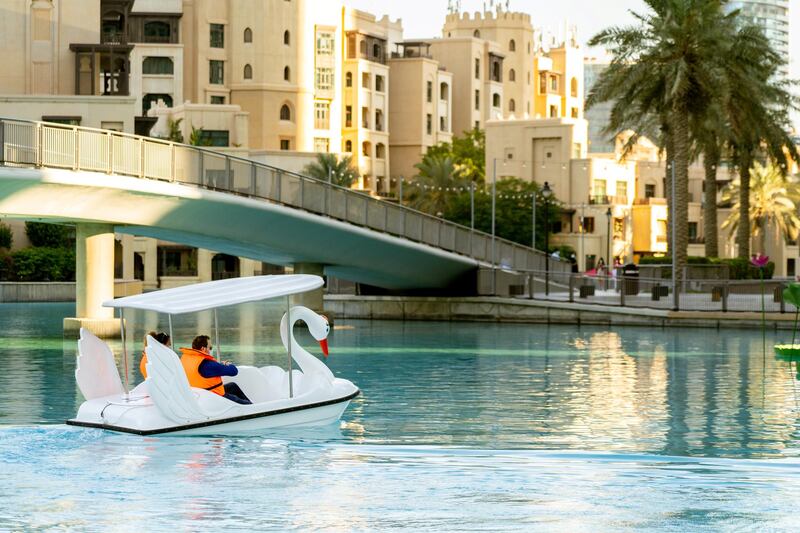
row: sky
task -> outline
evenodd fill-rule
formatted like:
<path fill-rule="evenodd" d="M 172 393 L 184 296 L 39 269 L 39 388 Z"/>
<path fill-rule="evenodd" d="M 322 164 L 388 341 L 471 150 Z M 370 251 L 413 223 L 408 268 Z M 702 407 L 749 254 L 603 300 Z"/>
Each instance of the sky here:
<path fill-rule="evenodd" d="M 510 0 L 510 10 L 531 13 L 533 26 L 547 28 L 557 35 L 566 21 L 571 25 L 577 25 L 579 39 L 584 43 L 596 33 L 608 26 L 633 22 L 629 13 L 631 9 L 644 11 L 644 4 L 642 0 Z M 403 18 L 404 38 L 437 37 L 441 35 L 441 30 L 447 10 L 448 0 L 345 0 L 346 4 L 378 15 L 389 14 L 392 19 Z M 800 62 L 800 43 L 797 30 L 800 29 L 800 0 L 790 0 L 790 29 L 791 33 L 790 52 L 792 56 L 792 76 L 797 78 Z M 484 0 L 462 0 L 462 11 L 474 12 L 483 10 Z M 489 6 L 489 0 L 484 3 Z"/>

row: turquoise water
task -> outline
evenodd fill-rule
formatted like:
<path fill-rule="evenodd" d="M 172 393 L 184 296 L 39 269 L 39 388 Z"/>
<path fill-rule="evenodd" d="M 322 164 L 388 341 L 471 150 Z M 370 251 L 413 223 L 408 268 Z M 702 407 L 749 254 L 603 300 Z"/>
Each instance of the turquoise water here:
<path fill-rule="evenodd" d="M 359 385 L 364 394 L 352 402 L 339 426 L 242 438 L 143 438 L 64 426 L 82 400 L 74 384 L 75 342 L 60 339 L 61 317 L 73 312 L 68 304 L 12 305 L 0 305 L 4 370 L 0 377 L 0 530 L 49 529 L 91 531 L 197 530 L 214 526 L 232 530 L 429 531 L 787 530 L 797 530 L 793 504 L 800 489 L 799 385 L 784 364 L 762 356 L 761 333 L 747 331 L 618 329 L 518 325 L 337 321 L 331 341 L 331 370 Z M 221 314 L 223 356 L 244 364 L 274 364 L 283 361 L 276 330 L 279 308 L 252 306 Z M 212 318 L 208 315 L 176 321 L 176 340 L 183 345 L 198 331 L 209 331 Z M 160 326 L 155 315 L 136 315 L 130 352 L 138 353 L 143 332 Z M 128 361 L 130 382 L 139 382 L 137 354 Z M 767 337 L 768 346 L 787 338 Z"/>

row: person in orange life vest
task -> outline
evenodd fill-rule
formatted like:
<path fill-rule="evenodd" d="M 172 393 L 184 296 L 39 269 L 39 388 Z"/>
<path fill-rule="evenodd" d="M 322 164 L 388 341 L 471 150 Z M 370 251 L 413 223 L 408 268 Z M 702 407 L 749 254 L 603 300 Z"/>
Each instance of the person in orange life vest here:
<path fill-rule="evenodd" d="M 170 336 L 166 333 L 162 332 L 158 333 L 152 331 L 145 335 L 144 341 L 145 349 L 147 345 L 147 338 L 148 336 L 152 337 L 156 340 L 163 345 L 167 347 L 171 347 L 171 341 Z M 143 350 L 141 359 L 140 364 L 140 371 L 144 379 L 148 378 L 147 377 L 146 367 L 147 361 L 146 351 Z"/>
<path fill-rule="evenodd" d="M 189 381 L 190 386 L 209 390 L 239 404 L 252 404 L 236 383 L 223 384 L 221 376 L 235 376 L 239 373 L 237 367 L 233 364 L 217 362 L 211 354 L 212 347 L 207 335 L 199 335 L 192 341 L 192 348 L 181 348 L 181 361 Z"/>

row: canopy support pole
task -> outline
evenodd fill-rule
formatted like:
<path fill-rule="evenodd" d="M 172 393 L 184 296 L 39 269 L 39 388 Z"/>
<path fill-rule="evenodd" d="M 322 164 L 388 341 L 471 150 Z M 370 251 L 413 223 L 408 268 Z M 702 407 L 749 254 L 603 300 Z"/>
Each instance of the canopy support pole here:
<path fill-rule="evenodd" d="M 123 358 L 124 373 L 125 385 L 125 399 L 128 400 L 129 398 L 129 378 L 128 363 L 126 341 L 125 329 L 124 312 L 123 308 L 120 308 L 120 330 L 122 346 Z"/>
<path fill-rule="evenodd" d="M 293 398 L 292 358 L 293 325 L 291 318 L 290 296 L 286 296 L 287 312 L 287 333 L 288 355 L 288 368 L 289 398 Z"/>
<path fill-rule="evenodd" d="M 213 311 L 214 315 L 214 340 L 215 352 L 217 360 L 221 362 L 221 358 L 220 351 L 221 353 L 219 342 L 218 323 L 217 310 L 215 307 Z"/>
<path fill-rule="evenodd" d="M 177 347 L 177 343 L 176 342 L 173 334 L 172 315 L 168 314 L 169 333 L 171 342 L 173 347 Z"/>

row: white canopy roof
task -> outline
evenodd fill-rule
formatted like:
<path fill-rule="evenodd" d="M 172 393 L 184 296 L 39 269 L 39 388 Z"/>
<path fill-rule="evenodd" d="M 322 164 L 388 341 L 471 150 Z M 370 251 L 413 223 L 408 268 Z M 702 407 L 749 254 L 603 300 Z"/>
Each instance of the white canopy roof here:
<path fill-rule="evenodd" d="M 321 287 L 324 283 L 322 278 L 315 275 L 296 274 L 292 275 L 274 275 L 236 278 L 207 282 L 120 298 L 104 302 L 105 307 L 138 309 L 170 314 L 177 314 L 193 312 L 307 292 Z"/>

